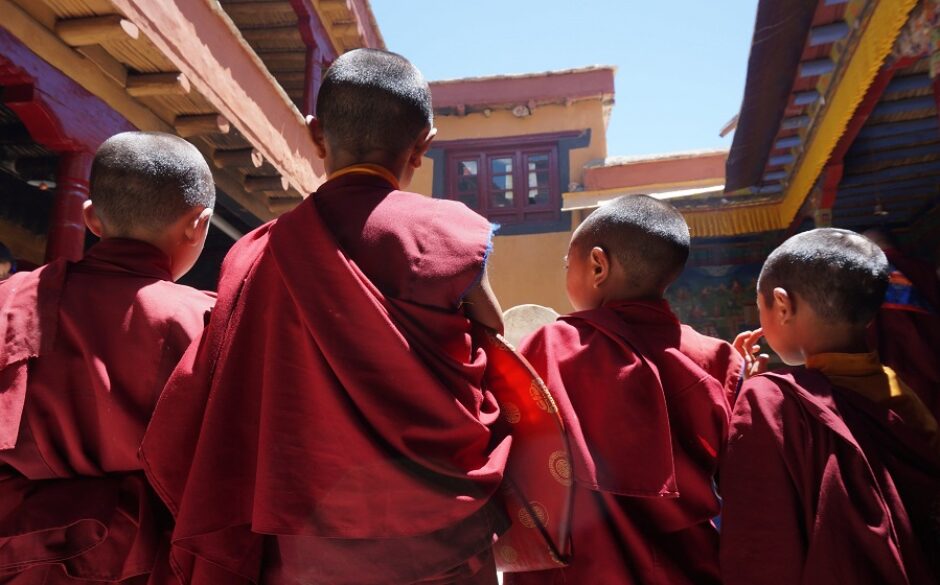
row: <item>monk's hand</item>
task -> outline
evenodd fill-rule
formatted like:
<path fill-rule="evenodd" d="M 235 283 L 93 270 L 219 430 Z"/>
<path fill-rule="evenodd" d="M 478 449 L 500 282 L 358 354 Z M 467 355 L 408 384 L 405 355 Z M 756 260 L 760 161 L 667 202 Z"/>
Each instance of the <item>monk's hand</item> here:
<path fill-rule="evenodd" d="M 767 365 L 769 361 L 769 355 L 765 353 L 760 353 L 761 346 L 757 343 L 763 334 L 762 328 L 751 331 L 745 331 L 740 333 L 735 339 L 732 345 L 737 352 L 741 355 L 745 362 L 744 373 L 745 378 L 747 378 L 767 371 Z"/>

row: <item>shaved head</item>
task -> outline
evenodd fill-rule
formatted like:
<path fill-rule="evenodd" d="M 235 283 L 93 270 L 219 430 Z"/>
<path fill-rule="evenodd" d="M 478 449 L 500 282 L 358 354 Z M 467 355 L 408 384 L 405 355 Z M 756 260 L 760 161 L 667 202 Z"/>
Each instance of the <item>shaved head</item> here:
<path fill-rule="evenodd" d="M 100 218 L 118 233 L 128 233 L 135 230 L 157 231 L 169 225 L 194 208 L 213 208 L 215 201 L 215 188 L 211 172 L 201 153 L 191 144 L 176 136 L 157 132 L 125 132 L 114 136 L 104 142 L 95 155 L 90 178 L 90 197 Z"/>
<path fill-rule="evenodd" d="M 356 49 L 339 56 L 326 73 L 318 94 L 316 109 L 316 116 L 326 139 L 333 148 L 344 151 L 356 157 L 362 157 L 372 152 L 382 151 L 397 155 L 412 146 L 432 126 L 433 118 L 430 89 L 421 72 L 405 58 L 395 53 L 373 49 Z"/>
<path fill-rule="evenodd" d="M 772 252 L 764 264 L 758 282 L 758 289 L 768 306 L 773 305 L 773 290 L 779 286 L 811 306 L 818 316 L 828 321 L 864 325 L 872 320 L 883 302 L 888 285 L 889 269 L 886 256 L 874 242 L 852 231 L 832 228 L 820 228 L 793 236 Z"/>
<path fill-rule="evenodd" d="M 627 195 L 618 198 L 592 212 L 576 231 L 572 240 L 572 248 L 581 253 L 598 246 L 621 265 L 635 289 L 662 292 L 676 279 L 684 267 L 690 251 L 690 233 L 684 218 L 672 205 L 645 195 Z"/>

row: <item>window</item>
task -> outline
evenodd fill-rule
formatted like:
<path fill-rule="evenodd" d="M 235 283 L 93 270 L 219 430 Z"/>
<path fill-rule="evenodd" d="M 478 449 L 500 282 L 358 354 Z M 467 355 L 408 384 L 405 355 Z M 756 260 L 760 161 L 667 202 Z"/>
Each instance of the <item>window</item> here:
<path fill-rule="evenodd" d="M 454 151 L 448 152 L 448 196 L 465 204 L 496 223 L 505 224 L 536 222 L 548 222 L 558 220 L 560 215 L 560 202 L 557 146 L 552 145 L 510 149 L 502 148 L 480 152 Z"/>

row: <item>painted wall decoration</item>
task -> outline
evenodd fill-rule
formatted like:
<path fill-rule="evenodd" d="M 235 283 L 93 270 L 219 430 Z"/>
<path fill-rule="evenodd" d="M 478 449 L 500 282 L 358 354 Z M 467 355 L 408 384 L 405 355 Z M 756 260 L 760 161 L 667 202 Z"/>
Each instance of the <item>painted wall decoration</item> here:
<path fill-rule="evenodd" d="M 746 264 L 742 265 L 727 265 L 688 267 L 669 289 L 666 296 L 679 319 L 704 334 L 731 341 L 741 331 L 759 327 L 759 317 L 756 302 L 756 286 L 761 264 Z"/>

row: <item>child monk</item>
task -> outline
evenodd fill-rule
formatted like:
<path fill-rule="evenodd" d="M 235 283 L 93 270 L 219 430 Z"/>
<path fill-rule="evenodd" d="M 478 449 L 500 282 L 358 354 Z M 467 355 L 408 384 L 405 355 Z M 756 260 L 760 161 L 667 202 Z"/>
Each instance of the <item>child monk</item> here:
<path fill-rule="evenodd" d="M 35 271 L 15 274 L 0 287 L 0 583 L 104 583 L 173 583 L 168 560 L 170 516 L 143 476 L 137 450 L 166 380 L 192 340 L 200 335 L 215 296 L 173 283 L 191 268 L 203 249 L 216 194 L 210 170 L 195 147 L 172 135 L 132 131 L 114 136 L 101 146 L 93 161 L 89 200 L 84 207 L 85 224 L 101 239 L 76 263 L 57 260 Z"/>
<path fill-rule="evenodd" d="M 684 268 L 690 249 L 690 233 L 682 216 L 669 204 L 644 195 L 624 196 L 594 211 L 573 234 L 567 256 L 567 294 L 576 311 L 537 331 L 523 345 L 521 350 L 548 385 L 568 429 L 572 447 L 574 488 L 572 558 L 568 568 L 506 576 L 511 585 L 568 583 L 610 585 L 666 583 L 700 585 L 719 582 L 718 533 L 712 519 L 719 514 L 719 502 L 712 485 L 719 454 L 723 451 L 730 413 L 729 398 L 738 382 L 743 362 L 728 343 L 702 335 L 678 321 L 662 295 Z"/>
<path fill-rule="evenodd" d="M 319 190 L 292 211 L 246 236 L 231 250 L 222 267 L 218 305 L 202 344 L 188 353 L 168 385 L 142 446 L 148 473 L 176 517 L 173 558 L 183 583 L 349 584 L 496 583 L 491 544 L 507 520 L 492 499 L 501 482 L 510 440 L 496 426 L 500 413 L 492 396 L 481 387 L 485 356 L 469 345 L 470 319 L 499 329 L 500 311 L 489 289 L 485 272 L 492 225 L 460 203 L 433 199 L 404 191 L 434 136 L 430 91 L 419 71 L 401 55 L 363 48 L 339 56 L 324 77 L 310 131 L 329 177 Z"/>
<path fill-rule="evenodd" d="M 817 229 L 789 238 L 767 258 L 759 278 L 757 301 L 764 338 L 790 369 L 755 376 L 745 381 L 734 408 L 731 437 L 721 470 L 721 489 L 724 500 L 721 552 L 722 575 L 726 584 L 937 584 L 936 562 L 939 558 L 940 465 L 936 422 L 914 393 L 866 347 L 866 329 L 883 302 L 889 274 L 886 257 L 871 240 L 842 229 Z"/>

